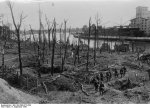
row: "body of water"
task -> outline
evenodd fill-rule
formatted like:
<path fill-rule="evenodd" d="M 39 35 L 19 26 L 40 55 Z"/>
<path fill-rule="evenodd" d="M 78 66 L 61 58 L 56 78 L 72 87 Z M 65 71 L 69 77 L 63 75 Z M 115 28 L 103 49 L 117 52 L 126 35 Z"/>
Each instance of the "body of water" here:
<path fill-rule="evenodd" d="M 120 45 L 122 43 L 118 41 L 115 42 L 115 41 L 97 40 L 97 47 L 101 48 L 99 47 L 101 47 L 103 43 L 108 43 L 108 44 L 112 50 L 113 49 L 114 49 L 115 44 L 118 45 Z M 75 44 L 73 45 L 78 44 L 78 38 L 75 38 L 72 34 L 66 33 L 66 37 L 68 37 L 65 39 L 69 38 L 70 45 L 71 44 Z M 25 40 L 31 38 L 31 41 L 34 41 L 33 36 L 34 35 L 24 35 L 26 36 L 22 35 L 22 39 Z M 58 43 L 60 40 L 60 33 L 56 33 L 56 39 Z M 88 40 L 86 39 L 81 39 L 82 43 L 83 43 L 87 45 L 88 44 Z M 94 48 L 94 40 L 90 40 L 90 47 L 93 48 Z M 38 34 L 34 34 L 36 42 L 37 40 L 38 42 Z M 64 40 L 64 34 L 62 32 L 61 36 L 63 42 Z M 48 34 L 45 34 L 46 39 L 48 40 Z M 50 37 L 50 40 L 52 40 L 52 34 Z M 41 35 L 42 38 L 45 36 Z"/>

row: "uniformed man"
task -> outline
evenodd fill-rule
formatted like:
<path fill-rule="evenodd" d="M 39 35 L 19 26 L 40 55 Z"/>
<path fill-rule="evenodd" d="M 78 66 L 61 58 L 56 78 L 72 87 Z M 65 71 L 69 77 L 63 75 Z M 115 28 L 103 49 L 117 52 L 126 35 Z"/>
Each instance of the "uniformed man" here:
<path fill-rule="evenodd" d="M 121 68 L 120 71 L 121 78 L 122 78 L 124 73 L 123 68 Z"/>
<path fill-rule="evenodd" d="M 96 77 L 93 79 L 93 83 L 94 85 L 95 91 L 98 91 L 99 83 L 99 82 Z"/>
<path fill-rule="evenodd" d="M 110 69 L 108 73 L 109 75 L 109 82 L 111 80 L 112 76 Z"/>
<path fill-rule="evenodd" d="M 104 91 L 104 83 L 103 85 L 102 80 L 99 85 L 99 89 L 100 95 L 103 95 Z"/>
<path fill-rule="evenodd" d="M 100 81 L 103 81 L 104 79 L 104 77 L 102 73 L 100 73 Z"/>
<path fill-rule="evenodd" d="M 106 72 L 106 78 L 108 82 L 109 80 L 109 72 Z"/>
<path fill-rule="evenodd" d="M 114 74 L 115 78 L 118 78 L 118 72 L 116 68 L 115 67 Z"/>
<path fill-rule="evenodd" d="M 124 65 L 123 70 L 123 75 L 124 77 L 127 71 L 126 67 Z"/>
<path fill-rule="evenodd" d="M 99 82 L 100 80 L 100 76 L 99 73 L 96 77 Z"/>

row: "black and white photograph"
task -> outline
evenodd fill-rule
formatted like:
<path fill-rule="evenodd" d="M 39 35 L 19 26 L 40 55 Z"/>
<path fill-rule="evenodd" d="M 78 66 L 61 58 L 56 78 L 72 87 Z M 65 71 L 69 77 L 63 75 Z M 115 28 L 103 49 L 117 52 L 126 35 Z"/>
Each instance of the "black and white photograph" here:
<path fill-rule="evenodd" d="M 0 103 L 2 108 L 13 108 L 9 105 L 22 105 L 22 107 L 13 106 L 13 107 L 20 108 L 30 106 L 33 104 L 43 105 L 54 104 L 150 104 L 150 0 L 0 0 Z"/>

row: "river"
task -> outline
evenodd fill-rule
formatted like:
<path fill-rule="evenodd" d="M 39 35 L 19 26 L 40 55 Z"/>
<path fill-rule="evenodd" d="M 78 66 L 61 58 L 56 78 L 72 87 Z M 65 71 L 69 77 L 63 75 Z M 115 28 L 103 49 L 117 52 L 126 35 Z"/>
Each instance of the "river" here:
<path fill-rule="evenodd" d="M 114 49 L 115 44 L 117 44 L 117 45 L 122 43 L 117 41 L 115 42 L 116 41 L 111 41 L 97 40 L 97 47 L 101 47 L 104 42 L 105 42 L 106 44 L 107 42 L 111 49 Z M 78 38 L 76 38 L 71 34 L 69 35 L 69 33 L 66 33 L 66 37 L 68 38 L 69 37 L 69 40 L 70 44 L 78 44 Z M 29 38 L 31 38 L 31 41 L 35 40 L 33 39 L 33 35 L 24 35 L 26 36 L 22 35 L 22 39 L 25 40 Z M 90 48 L 93 48 L 94 46 L 94 40 L 90 40 Z M 59 41 L 60 39 L 60 33 L 56 33 L 56 40 Z M 87 39 L 81 39 L 82 43 L 86 44 L 87 46 L 88 42 Z M 34 34 L 36 42 L 38 39 L 38 34 Z M 62 32 L 61 36 L 63 41 L 64 41 L 64 35 Z M 47 41 L 48 39 L 48 34 L 45 34 Z M 52 40 L 52 36 L 50 36 L 51 41 Z M 43 38 L 43 35 L 42 36 Z"/>

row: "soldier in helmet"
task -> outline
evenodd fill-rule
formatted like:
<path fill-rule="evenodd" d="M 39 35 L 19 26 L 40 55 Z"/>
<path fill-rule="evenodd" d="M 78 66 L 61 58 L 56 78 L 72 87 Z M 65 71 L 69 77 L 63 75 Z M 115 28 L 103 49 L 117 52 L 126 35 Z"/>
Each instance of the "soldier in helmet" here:
<path fill-rule="evenodd" d="M 98 91 L 99 83 L 99 82 L 96 77 L 93 79 L 93 83 L 94 85 L 95 91 Z"/>
<path fill-rule="evenodd" d="M 104 85 L 102 81 L 101 81 L 99 85 L 99 89 L 100 95 L 103 95 L 104 91 Z"/>
<path fill-rule="evenodd" d="M 124 77 L 127 71 L 126 67 L 124 65 L 123 70 L 123 75 Z"/>
<path fill-rule="evenodd" d="M 103 81 L 104 79 L 103 73 L 100 73 L 100 81 Z"/>
<path fill-rule="evenodd" d="M 106 72 L 106 78 L 108 82 L 109 80 L 109 72 Z"/>
<path fill-rule="evenodd" d="M 120 71 L 121 78 L 122 78 L 124 73 L 123 68 L 121 68 Z"/>
<path fill-rule="evenodd" d="M 110 69 L 107 73 L 106 71 L 106 75 L 107 81 L 110 81 L 112 76 L 111 71 L 110 73 Z"/>
<path fill-rule="evenodd" d="M 115 67 L 114 74 L 115 78 L 118 78 L 118 72 L 116 68 Z"/>
<path fill-rule="evenodd" d="M 100 76 L 99 73 L 96 77 L 99 82 L 100 80 Z"/>
<path fill-rule="evenodd" d="M 108 73 L 109 75 L 109 82 L 111 80 L 112 76 L 110 69 Z"/>

